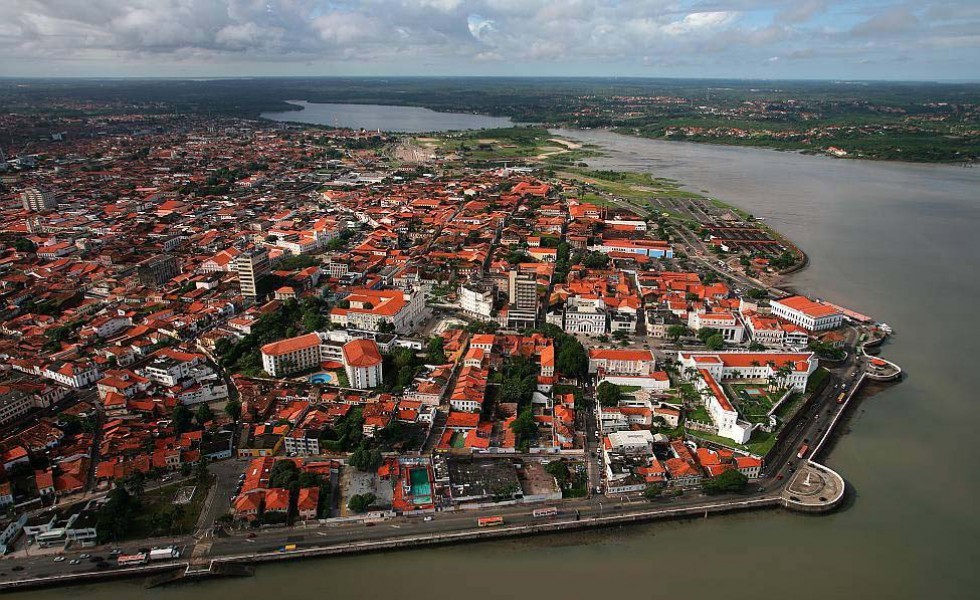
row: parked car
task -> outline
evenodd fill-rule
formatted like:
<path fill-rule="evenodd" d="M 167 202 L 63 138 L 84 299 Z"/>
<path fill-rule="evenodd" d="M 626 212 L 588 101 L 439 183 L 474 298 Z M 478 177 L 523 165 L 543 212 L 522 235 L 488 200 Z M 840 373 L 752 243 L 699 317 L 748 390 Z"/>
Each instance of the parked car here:
<path fill-rule="evenodd" d="M 65 556 L 61 555 L 58 556 L 54 558 L 54 562 L 62 562 L 66 560 Z"/>
<path fill-rule="evenodd" d="M 77 565 L 81 563 L 81 560 L 76 558 L 77 559 L 73 559 L 68 563 L 71 565 Z"/>

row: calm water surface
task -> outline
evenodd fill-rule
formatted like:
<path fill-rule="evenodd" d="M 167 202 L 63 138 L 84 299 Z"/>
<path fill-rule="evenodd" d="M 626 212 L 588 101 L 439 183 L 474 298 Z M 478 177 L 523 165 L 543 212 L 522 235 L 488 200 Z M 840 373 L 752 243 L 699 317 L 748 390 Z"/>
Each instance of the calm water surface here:
<path fill-rule="evenodd" d="M 301 111 L 266 112 L 260 115 L 265 118 L 278 121 L 287 121 L 362 129 L 412 133 L 509 127 L 514 124 L 509 118 L 461 113 L 451 113 L 437 112 L 426 108 L 416 107 L 328 103 L 311 103 L 303 101 L 291 101 L 288 103 L 303 107 Z"/>
<path fill-rule="evenodd" d="M 81 598 L 120 600 L 136 597 L 191 600 L 252 597 L 311 597 L 428 599 L 441 596 L 474 599 L 549 598 L 771 598 L 969 598 L 980 588 L 980 535 L 977 425 L 980 421 L 980 401 L 973 386 L 980 336 L 977 300 L 980 295 L 980 169 L 846 161 L 767 151 L 633 139 L 601 131 L 561 133 L 606 147 L 610 155 L 592 162 L 597 167 L 640 170 L 684 181 L 760 216 L 800 244 L 811 256 L 811 266 L 792 280 L 797 287 L 889 322 L 898 333 L 883 351 L 909 372 L 907 380 L 865 400 L 828 461 L 855 489 L 848 509 L 821 518 L 769 512 L 568 535 L 260 567 L 256 577 L 145 591 L 135 582 L 45 591 L 13 596 L 32 599 Z"/>

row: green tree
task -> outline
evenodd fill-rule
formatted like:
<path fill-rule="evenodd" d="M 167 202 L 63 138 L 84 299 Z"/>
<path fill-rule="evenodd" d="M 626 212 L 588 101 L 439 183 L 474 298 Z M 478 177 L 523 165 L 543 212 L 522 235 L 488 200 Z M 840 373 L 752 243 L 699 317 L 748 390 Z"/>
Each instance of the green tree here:
<path fill-rule="evenodd" d="M 318 312 L 312 311 L 304 312 L 302 319 L 302 324 L 305 331 L 310 332 L 318 331 L 326 326 L 326 320 L 323 315 Z"/>
<path fill-rule="evenodd" d="M 545 465 L 545 471 L 552 475 L 558 484 L 560 489 L 564 490 L 568 484 L 571 477 L 571 473 L 566 462 L 560 459 L 558 460 L 553 460 Z"/>
<path fill-rule="evenodd" d="M 716 334 L 707 338 L 705 342 L 707 348 L 714 351 L 721 350 L 725 345 L 724 339 L 721 334 Z"/>
<path fill-rule="evenodd" d="M 644 497 L 648 500 L 654 500 L 659 497 L 660 497 L 664 490 L 664 486 L 661 484 L 649 484 L 644 491 Z"/>
<path fill-rule="evenodd" d="M 348 503 L 348 508 L 355 513 L 363 513 L 368 511 L 372 504 L 374 504 L 377 499 L 375 495 L 371 493 L 367 493 L 365 494 L 356 494 L 351 497 Z"/>
<path fill-rule="evenodd" d="M 134 471 L 134 472 L 123 478 L 117 483 L 125 488 L 128 493 L 133 496 L 139 498 L 144 494 L 145 486 L 145 475 L 139 471 Z"/>
<path fill-rule="evenodd" d="M 31 253 L 36 252 L 37 248 L 35 244 L 30 240 L 24 237 L 18 237 L 13 240 L 12 244 L 15 250 L 21 253 Z"/>
<path fill-rule="evenodd" d="M 190 411 L 182 404 L 177 404 L 172 413 L 172 418 L 175 431 L 179 434 L 184 432 L 190 429 L 193 417 Z"/>
<path fill-rule="evenodd" d="M 589 360 L 587 351 L 581 343 L 575 338 L 571 336 L 566 337 L 556 341 L 557 349 L 555 366 L 558 372 L 567 377 L 582 380 L 587 376 Z"/>
<path fill-rule="evenodd" d="M 609 263 L 609 255 L 595 251 L 587 253 L 583 259 L 581 264 L 590 269 L 604 269 L 608 267 Z"/>
<path fill-rule="evenodd" d="M 524 395 L 524 387 L 520 379 L 510 378 L 506 378 L 500 387 L 499 400 L 504 403 L 524 404 Z"/>
<path fill-rule="evenodd" d="M 736 469 L 728 469 L 719 475 L 705 481 L 702 487 L 704 492 L 708 494 L 737 493 L 744 491 L 748 482 L 748 478 Z"/>
<path fill-rule="evenodd" d="M 706 343 L 709 338 L 720 333 L 717 329 L 708 327 L 698 329 L 696 336 L 701 342 Z"/>
<path fill-rule="evenodd" d="M 209 475 L 208 460 L 202 455 L 195 466 L 195 477 L 198 484 L 203 485 L 208 481 Z"/>
<path fill-rule="evenodd" d="M 444 340 L 440 337 L 436 336 L 429 340 L 427 347 L 427 361 L 431 364 L 444 364 L 448 361 L 444 351 Z"/>
<path fill-rule="evenodd" d="M 203 427 L 206 423 L 211 421 L 214 419 L 214 415 L 208 404 L 203 401 L 198 407 L 195 416 L 196 421 Z"/>
<path fill-rule="evenodd" d="M 107 494 L 107 500 L 98 511 L 96 527 L 101 541 L 113 541 L 127 538 L 132 528 L 132 524 L 141 507 L 138 499 L 133 496 L 122 486 L 116 486 Z"/>
<path fill-rule="evenodd" d="M 298 481 L 300 475 L 299 470 L 294 462 L 290 460 L 280 460 L 275 462 L 270 473 L 269 483 L 269 487 L 290 489 L 292 485 Z"/>
<path fill-rule="evenodd" d="M 516 419 L 510 424 L 511 430 L 516 434 L 518 447 L 525 451 L 529 448 L 530 444 L 536 439 L 538 430 L 537 424 L 534 418 L 532 410 L 528 407 L 522 411 Z"/>
<path fill-rule="evenodd" d="M 601 406 L 608 407 L 613 407 L 618 406 L 622 393 L 620 386 L 604 380 L 597 388 L 596 393 L 597 398 Z"/>
<path fill-rule="evenodd" d="M 668 327 L 666 331 L 668 337 L 673 343 L 677 343 L 681 337 L 688 335 L 689 331 L 690 331 L 688 327 L 682 324 L 673 324 Z"/>
<path fill-rule="evenodd" d="M 224 408 L 225 413 L 234 421 L 237 422 L 241 418 L 242 406 L 240 401 L 236 399 L 230 399 L 226 404 Z"/>

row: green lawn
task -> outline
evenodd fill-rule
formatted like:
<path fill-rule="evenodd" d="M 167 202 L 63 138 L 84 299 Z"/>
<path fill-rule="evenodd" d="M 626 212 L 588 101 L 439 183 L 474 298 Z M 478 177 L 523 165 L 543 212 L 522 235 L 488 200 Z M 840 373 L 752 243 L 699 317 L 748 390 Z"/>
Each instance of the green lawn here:
<path fill-rule="evenodd" d="M 764 456 L 774 445 L 776 441 L 776 433 L 771 434 L 758 430 L 753 433 L 752 437 L 747 444 L 737 444 L 733 440 L 705 432 L 699 431 L 688 431 L 687 433 L 692 436 L 717 443 L 760 456 Z"/>
<path fill-rule="evenodd" d="M 178 510 L 178 516 L 167 528 L 162 528 L 159 522 L 162 518 L 175 508 L 173 501 L 179 487 L 194 485 L 193 480 L 186 483 L 177 483 L 147 492 L 142 496 L 139 516 L 135 519 L 127 532 L 127 539 L 137 539 L 165 535 L 186 535 L 192 533 L 196 527 L 197 522 L 207 495 L 209 485 L 198 485 L 190 503 L 180 506 Z"/>
<path fill-rule="evenodd" d="M 741 416 L 748 421 L 755 423 L 768 421 L 768 414 L 783 392 L 778 392 L 774 395 L 769 393 L 764 387 L 756 384 L 725 384 L 726 393 L 735 405 Z"/>
<path fill-rule="evenodd" d="M 826 379 L 830 376 L 830 372 L 825 367 L 819 367 L 809 378 L 807 383 L 806 390 L 808 394 L 820 389 Z"/>
<path fill-rule="evenodd" d="M 798 393 L 794 393 L 776 410 L 775 415 L 780 418 L 783 422 L 788 421 L 796 412 L 802 404 L 804 396 Z"/>
<path fill-rule="evenodd" d="M 707 410 L 703 405 L 699 405 L 692 411 L 686 416 L 695 421 L 709 424 L 713 422 Z"/>

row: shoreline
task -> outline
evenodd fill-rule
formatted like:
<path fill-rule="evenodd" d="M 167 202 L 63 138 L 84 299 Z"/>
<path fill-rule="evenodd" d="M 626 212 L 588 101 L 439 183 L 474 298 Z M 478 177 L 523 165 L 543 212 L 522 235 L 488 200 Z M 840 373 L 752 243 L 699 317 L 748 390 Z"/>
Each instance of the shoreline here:
<path fill-rule="evenodd" d="M 176 577 L 172 581 L 207 579 L 234 576 L 230 573 L 215 572 L 214 568 L 223 565 L 250 565 L 329 556 L 396 551 L 422 546 L 436 546 L 596 529 L 665 520 L 694 519 L 709 515 L 776 508 L 780 507 L 799 512 L 820 513 L 832 511 L 839 507 L 847 497 L 844 486 L 831 502 L 805 507 L 798 498 L 787 496 L 793 476 L 777 490 L 779 495 L 773 496 L 759 492 L 761 497 L 720 501 L 706 501 L 678 508 L 647 508 L 618 514 L 571 521 L 558 521 L 482 529 L 472 529 L 450 533 L 432 533 L 407 537 L 395 537 L 356 541 L 333 545 L 292 550 L 204 557 L 176 563 L 150 564 L 123 569 L 113 569 L 0 582 L 0 591 L 33 589 L 147 576 L 184 569 L 184 574 Z M 845 423 L 850 419 L 849 407 L 860 402 L 862 384 L 865 380 L 863 375 L 844 404 L 838 410 L 834 422 L 810 458 L 823 449 L 824 442 L 830 440 L 829 450 L 833 449 L 840 432 L 836 431 L 837 420 Z M 801 256 L 800 262 L 776 274 L 774 281 L 765 287 L 770 291 L 792 290 L 792 286 L 782 286 L 784 279 L 807 268 L 811 260 L 806 252 L 779 232 L 766 225 L 767 229 L 793 247 Z M 828 467 L 823 467 L 844 483 L 844 479 Z M 852 403 L 853 396 L 859 396 L 858 402 Z M 403 131 L 400 135 L 415 135 Z M 796 446 L 791 444 L 786 447 L 791 450 Z M 809 460 L 810 465 L 822 466 Z M 199 568 L 206 563 L 207 569 Z M 733 209 L 738 207 L 725 203 Z"/>
<path fill-rule="evenodd" d="M 21 591 L 61 587 L 81 583 L 96 583 L 145 577 L 173 575 L 151 586 L 190 581 L 200 581 L 237 576 L 223 571 L 222 565 L 251 566 L 270 563 L 410 550 L 421 547 L 436 547 L 595 530 L 664 521 L 677 521 L 701 519 L 709 516 L 777 509 L 813 514 L 829 512 L 838 508 L 847 496 L 842 493 L 835 503 L 817 511 L 807 510 L 783 495 L 772 495 L 755 498 L 709 501 L 686 507 L 656 507 L 579 520 L 566 520 L 447 533 L 440 533 L 350 542 L 326 546 L 296 549 L 284 552 L 274 551 L 228 555 L 206 559 L 181 560 L 175 563 L 149 564 L 137 567 L 0 582 L 0 592 Z"/>
<path fill-rule="evenodd" d="M 334 127 L 327 124 L 271 118 L 266 114 L 284 114 L 290 112 L 299 113 L 307 109 L 307 105 L 330 106 L 374 106 L 394 108 L 411 108 L 427 110 L 437 114 L 509 119 L 509 128 L 541 127 L 548 129 L 564 129 L 572 131 L 603 131 L 635 139 L 677 143 L 675 142 L 722 147 L 789 153 L 831 159 L 905 165 L 919 165 L 954 166 L 968 168 L 976 166 L 980 161 L 963 160 L 957 161 L 915 161 L 863 156 L 836 156 L 815 148 L 780 148 L 775 146 L 733 143 L 703 140 L 679 139 L 668 137 L 654 137 L 617 131 L 618 127 L 609 126 L 586 128 L 579 127 L 566 123 L 554 123 L 518 120 L 514 116 L 479 112 L 461 112 L 457 109 L 451 110 L 442 110 L 423 104 L 403 104 L 374 100 L 367 102 L 346 101 L 342 102 L 318 102 L 306 100 L 291 99 L 280 101 L 284 104 L 293 107 L 282 110 L 266 110 L 248 115 L 258 119 L 272 122 Z M 432 132 L 445 133 L 464 131 L 477 131 L 484 128 L 458 129 L 434 130 Z M 344 129 L 359 129 L 342 125 L 335 128 Z M 396 132 L 386 131 L 390 133 L 411 133 L 409 132 Z"/>

